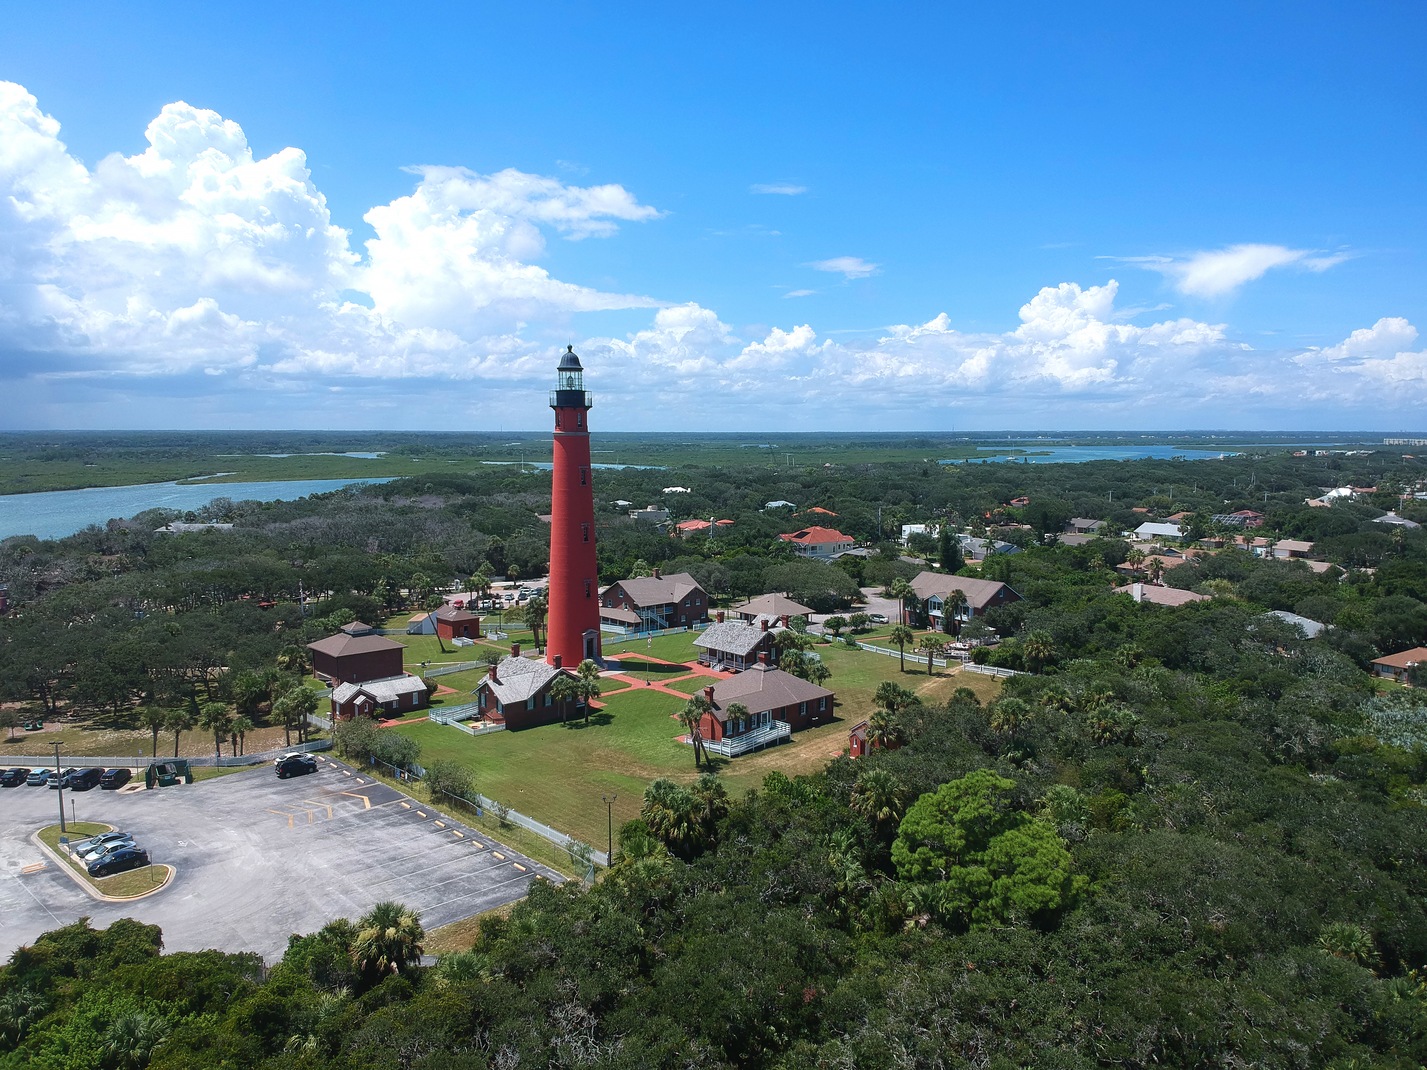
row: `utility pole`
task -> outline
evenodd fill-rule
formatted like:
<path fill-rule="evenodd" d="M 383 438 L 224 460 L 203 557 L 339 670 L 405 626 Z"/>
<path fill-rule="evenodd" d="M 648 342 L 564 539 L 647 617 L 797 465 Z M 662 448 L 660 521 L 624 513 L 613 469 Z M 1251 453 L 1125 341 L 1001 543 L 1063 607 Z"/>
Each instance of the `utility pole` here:
<path fill-rule="evenodd" d="M 59 754 L 60 743 L 57 741 L 53 744 L 55 753 L 55 775 L 58 786 L 60 825 L 62 834 L 66 833 L 67 831 L 63 806 L 63 788 L 61 774 Z"/>
<path fill-rule="evenodd" d="M 602 801 L 607 805 L 607 831 L 608 835 L 607 850 L 607 866 L 613 865 L 612 834 L 612 807 L 617 798 L 615 794 L 602 795 Z"/>

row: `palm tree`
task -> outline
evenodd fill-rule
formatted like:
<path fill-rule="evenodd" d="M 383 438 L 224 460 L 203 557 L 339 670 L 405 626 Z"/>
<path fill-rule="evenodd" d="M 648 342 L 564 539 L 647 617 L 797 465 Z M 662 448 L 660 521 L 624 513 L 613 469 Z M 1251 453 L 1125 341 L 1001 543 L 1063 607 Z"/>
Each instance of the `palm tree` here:
<path fill-rule="evenodd" d="M 696 694 L 689 698 L 679 713 L 680 720 L 688 731 L 690 740 L 694 750 L 695 763 L 696 769 L 700 767 L 702 757 L 706 757 L 701 726 L 701 720 L 705 714 L 712 712 L 713 707 L 703 694 Z"/>
<path fill-rule="evenodd" d="M 205 703 L 200 712 L 199 726 L 213 733 L 215 741 L 215 756 L 221 759 L 221 749 L 222 741 L 229 732 L 232 722 L 232 718 L 225 704 L 217 702 Z"/>
<path fill-rule="evenodd" d="M 541 595 L 535 595 L 529 599 L 523 610 L 523 621 L 533 632 L 533 640 L 541 653 L 544 649 L 544 644 L 542 640 L 548 611 L 548 603 L 545 597 Z"/>
<path fill-rule="evenodd" d="M 1145 553 L 1140 547 L 1130 549 L 1126 556 L 1126 563 L 1130 565 L 1135 571 L 1139 571 L 1145 559 Z"/>
<path fill-rule="evenodd" d="M 254 722 L 245 716 L 239 716 L 231 723 L 230 730 L 236 739 L 238 746 L 237 754 L 245 753 L 245 735 L 256 728 Z"/>
<path fill-rule="evenodd" d="M 417 914 L 399 903 L 383 900 L 358 922 L 358 931 L 351 947 L 352 961 L 360 973 L 373 984 L 391 973 L 398 973 L 418 962 L 422 953 L 422 943 L 425 933 Z"/>
<path fill-rule="evenodd" d="M 867 769 L 857 778 L 851 794 L 850 805 L 852 810 L 870 821 L 881 831 L 900 821 L 903 811 L 905 788 L 901 781 L 886 769 Z"/>
<path fill-rule="evenodd" d="M 953 588 L 943 599 L 943 631 L 958 637 L 961 629 L 961 622 L 960 615 L 969 608 L 969 601 L 965 593 L 957 588 Z"/>
<path fill-rule="evenodd" d="M 727 722 L 731 724 L 746 719 L 750 718 L 751 714 L 747 706 L 740 702 L 731 702 L 725 710 Z"/>
<path fill-rule="evenodd" d="M 699 806 L 700 812 L 700 819 L 704 827 L 706 836 L 711 838 L 719 822 L 729 813 L 729 798 L 725 787 L 713 772 L 704 772 L 691 790 Z"/>
<path fill-rule="evenodd" d="M 899 603 L 899 624 L 907 624 L 906 609 L 906 600 L 911 597 L 915 597 L 915 592 L 908 581 L 903 577 L 898 577 L 889 585 L 889 593 L 891 597 L 897 599 Z"/>
<path fill-rule="evenodd" d="M 140 1070 L 148 1065 L 155 1050 L 167 1036 L 169 1029 L 168 1023 L 160 1016 L 143 1012 L 132 1012 L 113 1019 L 105 1030 L 103 1036 L 104 1065 L 122 1070 Z"/>
<path fill-rule="evenodd" d="M 281 720 L 284 727 L 286 745 L 291 746 L 291 732 L 294 724 L 298 725 L 300 741 L 309 717 L 317 708 L 317 695 L 304 685 L 298 683 L 288 689 L 273 702 L 272 709 L 273 716 Z"/>
<path fill-rule="evenodd" d="M 935 653 L 940 652 L 943 646 L 943 642 L 937 635 L 930 633 L 921 637 L 917 645 L 917 649 L 924 651 L 927 657 L 927 671 L 929 676 L 934 674 L 933 658 Z"/>
<path fill-rule="evenodd" d="M 874 696 L 874 701 L 877 706 L 891 713 L 896 713 L 911 706 L 917 702 L 916 696 L 909 690 L 891 681 L 883 681 L 878 687 Z"/>
<path fill-rule="evenodd" d="M 1028 665 L 1032 667 L 1032 672 L 1040 672 L 1044 667 L 1054 656 L 1054 642 L 1052 636 L 1044 630 L 1037 629 L 1029 633 L 1025 638 L 1022 645 L 1022 655 Z"/>
<path fill-rule="evenodd" d="M 191 713 L 185 708 L 180 707 L 167 711 L 164 716 L 163 726 L 166 731 L 173 731 L 175 740 L 174 757 L 177 758 L 179 754 L 180 737 L 183 732 L 191 730 L 195 725 L 195 720 Z"/>
<path fill-rule="evenodd" d="M 702 843 L 703 836 L 702 817 L 703 805 L 694 793 L 666 778 L 659 778 L 649 785 L 643 797 L 640 815 L 652 834 L 665 844 L 670 850 L 684 858 L 689 858 Z"/>
<path fill-rule="evenodd" d="M 906 742 L 906 732 L 896 712 L 892 710 L 879 708 L 874 711 L 868 722 L 867 738 L 869 745 L 875 748 L 890 750 L 896 749 Z"/>
<path fill-rule="evenodd" d="M 584 723 L 588 724 L 590 700 L 598 698 L 600 692 L 598 681 L 599 667 L 587 659 L 582 662 L 576 673 L 562 672 L 551 685 L 550 694 L 552 699 L 560 704 L 562 723 L 566 722 L 569 703 L 575 703 L 583 709 Z M 587 665 L 593 670 L 592 674 L 585 669 Z"/>
<path fill-rule="evenodd" d="M 891 630 L 888 640 L 899 648 L 899 671 L 905 672 L 905 651 L 906 647 L 915 643 L 915 633 L 905 624 L 898 624 Z"/>

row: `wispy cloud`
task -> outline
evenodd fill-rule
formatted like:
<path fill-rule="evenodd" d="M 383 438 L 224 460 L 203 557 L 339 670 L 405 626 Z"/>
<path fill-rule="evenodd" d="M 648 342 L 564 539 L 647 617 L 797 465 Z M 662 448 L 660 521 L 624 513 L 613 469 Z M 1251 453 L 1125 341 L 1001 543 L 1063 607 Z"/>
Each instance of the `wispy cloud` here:
<path fill-rule="evenodd" d="M 1320 273 L 1353 257 L 1350 253 L 1325 254 L 1320 251 L 1293 249 L 1281 245 L 1245 243 L 1224 248 L 1177 255 L 1155 255 L 1124 257 L 1102 257 L 1155 271 L 1170 279 L 1175 289 L 1184 294 L 1200 297 L 1217 297 L 1227 295 L 1275 268 L 1290 267 Z"/>
<path fill-rule="evenodd" d="M 797 289 L 786 292 L 783 296 L 785 299 L 790 298 L 797 298 L 815 295 L 817 291 L 810 289 Z"/>
<path fill-rule="evenodd" d="M 845 279 L 860 279 L 880 273 L 881 266 L 864 260 L 858 257 L 842 256 L 814 262 L 807 265 L 817 270 L 832 273 L 842 274 Z"/>
<path fill-rule="evenodd" d="M 750 192 L 755 194 L 770 195 L 796 196 L 808 192 L 808 187 L 803 185 L 788 183 L 756 183 L 750 186 Z"/>

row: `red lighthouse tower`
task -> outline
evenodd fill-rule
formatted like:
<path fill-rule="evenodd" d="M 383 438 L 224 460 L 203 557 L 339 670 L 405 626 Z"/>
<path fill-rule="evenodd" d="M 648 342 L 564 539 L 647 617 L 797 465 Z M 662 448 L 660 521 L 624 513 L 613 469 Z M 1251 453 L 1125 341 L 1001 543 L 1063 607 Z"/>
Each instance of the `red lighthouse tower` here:
<path fill-rule="evenodd" d="M 583 387 L 583 368 L 571 345 L 558 364 L 556 389 L 550 393 L 550 403 L 555 415 L 553 457 L 551 541 L 546 660 L 553 665 L 559 657 L 565 667 L 573 668 L 583 659 L 599 659 L 601 655 L 591 455 L 587 415 L 593 401 Z"/>

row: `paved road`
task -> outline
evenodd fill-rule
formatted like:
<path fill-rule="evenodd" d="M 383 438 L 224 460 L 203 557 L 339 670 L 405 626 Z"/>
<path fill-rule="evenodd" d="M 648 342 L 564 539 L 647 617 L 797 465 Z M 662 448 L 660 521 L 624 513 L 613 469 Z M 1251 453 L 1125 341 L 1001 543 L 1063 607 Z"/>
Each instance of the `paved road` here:
<path fill-rule="evenodd" d="M 428 929 L 519 899 L 536 875 L 560 882 L 558 874 L 341 763 L 321 757 L 317 774 L 278 781 L 270 765 L 187 786 L 153 790 L 64 792 L 67 812 L 72 797 L 80 820 L 104 821 L 134 834 L 155 861 L 174 864 L 179 872 L 168 888 L 144 900 L 119 905 L 91 898 L 31 841 L 31 833 L 57 819 L 56 791 L 27 787 L 0 789 L 0 960 L 49 929 L 89 916 L 97 928 L 123 916 L 162 926 L 167 950 L 257 951 L 270 961 L 281 956 L 290 934 L 313 932 L 337 915 L 355 919 L 380 900 L 393 899 L 416 909 Z"/>

